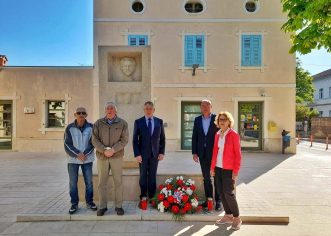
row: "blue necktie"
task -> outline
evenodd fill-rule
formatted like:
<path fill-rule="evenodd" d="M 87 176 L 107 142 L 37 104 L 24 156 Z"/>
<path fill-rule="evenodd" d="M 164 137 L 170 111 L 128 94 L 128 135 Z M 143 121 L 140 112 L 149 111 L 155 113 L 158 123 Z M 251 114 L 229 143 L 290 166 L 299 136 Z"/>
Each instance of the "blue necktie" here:
<path fill-rule="evenodd" d="M 151 118 L 148 118 L 148 130 L 150 134 L 151 136 L 152 134 L 152 125 Z"/>

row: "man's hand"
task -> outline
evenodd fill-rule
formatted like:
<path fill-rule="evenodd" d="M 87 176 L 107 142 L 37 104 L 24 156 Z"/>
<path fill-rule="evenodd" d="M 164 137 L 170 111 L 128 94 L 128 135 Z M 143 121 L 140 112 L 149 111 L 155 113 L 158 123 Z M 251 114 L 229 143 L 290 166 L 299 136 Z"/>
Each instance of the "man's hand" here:
<path fill-rule="evenodd" d="M 238 176 L 238 174 L 234 174 L 233 172 L 232 177 L 232 179 L 235 186 Z"/>
<path fill-rule="evenodd" d="M 164 155 L 163 154 L 159 154 L 158 156 L 158 160 L 161 161 L 164 159 Z"/>
<path fill-rule="evenodd" d="M 199 158 L 197 154 L 194 154 L 193 156 L 193 160 L 197 163 L 199 163 Z"/>
<path fill-rule="evenodd" d="M 113 156 L 114 152 L 114 150 L 112 149 L 108 149 L 110 150 L 105 150 L 104 153 L 105 156 L 109 158 Z"/>
<path fill-rule="evenodd" d="M 214 170 L 210 170 L 210 176 L 214 177 L 215 175 L 215 171 Z"/>
<path fill-rule="evenodd" d="M 82 153 L 80 153 L 77 155 L 77 159 L 83 162 L 88 158 Z"/>
<path fill-rule="evenodd" d="M 136 157 L 136 161 L 141 164 L 142 162 L 142 156 L 140 155 Z"/>

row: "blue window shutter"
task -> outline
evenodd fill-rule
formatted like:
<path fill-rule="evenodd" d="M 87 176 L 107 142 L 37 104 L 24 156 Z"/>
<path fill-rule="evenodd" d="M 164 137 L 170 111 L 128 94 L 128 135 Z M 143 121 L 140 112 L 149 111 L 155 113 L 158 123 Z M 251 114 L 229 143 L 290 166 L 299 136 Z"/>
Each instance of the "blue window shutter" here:
<path fill-rule="evenodd" d="M 260 35 L 251 35 L 251 61 L 250 65 L 253 66 L 261 66 L 261 58 L 262 46 L 261 42 L 262 40 L 262 36 Z"/>
<path fill-rule="evenodd" d="M 185 38 L 185 49 L 184 47 L 185 55 L 185 66 L 191 67 L 194 63 L 194 58 L 195 40 L 195 36 L 191 35 L 186 35 Z"/>
<path fill-rule="evenodd" d="M 250 66 L 251 62 L 251 39 L 250 35 L 242 35 L 241 41 L 242 39 L 241 46 L 241 66 Z"/>
<path fill-rule="evenodd" d="M 137 44 L 137 39 L 135 35 L 129 35 L 128 38 L 128 45 L 132 46 L 136 46 Z"/>
<path fill-rule="evenodd" d="M 204 37 L 203 35 L 199 35 L 195 37 L 195 57 L 194 64 L 199 64 L 199 67 L 203 67 L 204 65 Z"/>
<path fill-rule="evenodd" d="M 148 44 L 148 36 L 146 35 L 128 35 L 128 45 L 133 46 L 147 46 Z"/>

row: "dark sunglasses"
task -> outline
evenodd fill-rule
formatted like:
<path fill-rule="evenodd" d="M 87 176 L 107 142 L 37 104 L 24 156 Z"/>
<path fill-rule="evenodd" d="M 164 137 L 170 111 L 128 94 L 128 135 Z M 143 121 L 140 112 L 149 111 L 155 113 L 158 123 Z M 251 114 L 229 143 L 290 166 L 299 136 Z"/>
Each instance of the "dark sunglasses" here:
<path fill-rule="evenodd" d="M 76 112 L 77 115 L 86 115 L 88 113 L 84 112 Z"/>
<path fill-rule="evenodd" d="M 229 119 L 223 118 L 221 118 L 218 120 L 224 122 L 228 120 Z"/>

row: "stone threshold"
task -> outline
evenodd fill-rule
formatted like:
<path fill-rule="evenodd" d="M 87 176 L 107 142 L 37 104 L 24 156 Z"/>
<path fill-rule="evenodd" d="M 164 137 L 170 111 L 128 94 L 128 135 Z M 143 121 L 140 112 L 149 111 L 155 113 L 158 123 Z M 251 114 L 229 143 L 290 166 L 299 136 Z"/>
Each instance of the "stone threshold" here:
<path fill-rule="evenodd" d="M 73 215 L 65 214 L 23 214 L 17 215 L 16 220 L 18 222 L 35 222 L 58 221 L 174 221 L 172 214 L 168 213 L 160 213 L 155 210 L 152 210 L 147 212 L 143 211 L 132 213 L 126 214 L 122 216 L 119 216 L 115 214 L 107 214 L 107 213 L 103 216 L 96 216 L 96 213 L 84 214 L 77 213 Z M 269 225 L 278 224 L 285 225 L 289 224 L 289 216 L 279 215 L 250 215 L 246 214 L 241 216 L 244 224 L 271 224 Z M 199 214 L 189 214 L 184 217 L 183 221 L 188 222 L 214 222 L 221 217 L 222 214 L 219 215 L 214 213 L 203 213 Z"/>

